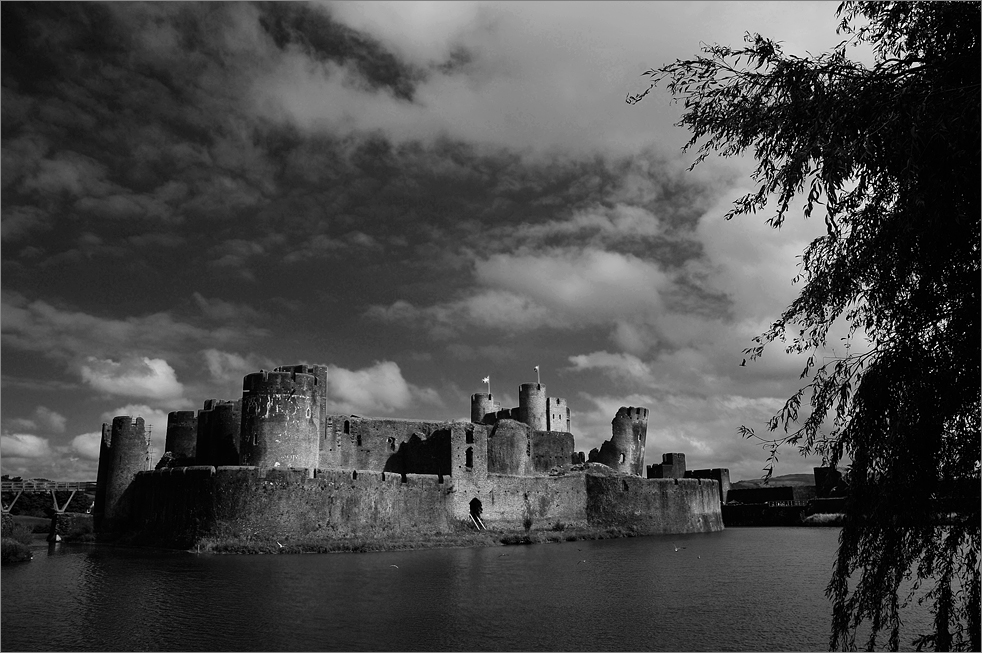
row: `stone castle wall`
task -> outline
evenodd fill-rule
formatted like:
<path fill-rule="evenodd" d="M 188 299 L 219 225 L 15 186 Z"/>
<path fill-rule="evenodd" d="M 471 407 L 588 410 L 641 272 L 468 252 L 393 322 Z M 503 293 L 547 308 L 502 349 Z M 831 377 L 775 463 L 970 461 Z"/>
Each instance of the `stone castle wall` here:
<path fill-rule="evenodd" d="M 591 524 L 637 528 L 640 532 L 663 534 L 719 531 L 723 529 L 718 483 L 714 480 L 692 479 L 645 479 L 629 476 L 602 476 L 588 475 L 586 479 L 587 505 L 587 518 Z"/>
<path fill-rule="evenodd" d="M 425 474 L 449 474 L 450 446 L 448 423 L 408 420 L 369 418 L 340 415 L 329 415 L 326 420 L 326 428 L 320 442 L 319 468 L 347 468 Z"/>
<path fill-rule="evenodd" d="M 319 470 L 311 479 L 306 469 L 261 470 L 255 467 L 210 467 L 202 466 L 141 472 L 134 477 L 135 527 L 185 545 L 197 538 L 208 535 L 220 537 L 299 538 L 307 536 L 340 537 L 354 535 L 381 535 L 418 532 L 446 532 L 450 530 L 452 505 L 449 496 L 453 486 L 452 479 L 433 476 L 388 474 L 381 472 L 349 470 Z"/>
<path fill-rule="evenodd" d="M 277 539 L 317 537 L 372 536 L 448 532 L 467 519 L 475 499 L 480 503 L 480 516 L 490 527 L 520 529 L 528 522 L 532 529 L 553 529 L 556 525 L 630 528 L 640 534 L 707 532 L 723 529 L 716 481 L 705 480 L 651 480 L 619 476 L 607 477 L 581 473 L 557 477 L 467 476 L 460 478 L 350 470 L 318 470 L 311 479 L 306 469 L 261 470 L 255 467 L 216 467 L 199 466 L 137 473 L 133 481 L 134 527 L 186 546 L 201 536 Z"/>
<path fill-rule="evenodd" d="M 541 431 L 532 433 L 532 467 L 535 472 L 546 473 L 556 467 L 568 467 L 572 462 L 575 446 L 574 437 L 570 432 Z"/>

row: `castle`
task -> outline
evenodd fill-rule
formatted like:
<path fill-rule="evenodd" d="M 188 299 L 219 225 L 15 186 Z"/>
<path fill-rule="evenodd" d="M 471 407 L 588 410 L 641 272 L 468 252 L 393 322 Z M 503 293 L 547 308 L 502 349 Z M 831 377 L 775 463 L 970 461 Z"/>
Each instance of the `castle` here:
<path fill-rule="evenodd" d="M 417 532 L 446 532 L 465 525 L 475 528 L 547 528 L 559 525 L 620 526 L 641 533 L 699 532 L 721 530 L 720 483 L 712 478 L 686 478 L 670 473 L 661 478 L 643 478 L 648 409 L 622 406 L 611 421 L 611 438 L 588 455 L 575 451 L 567 400 L 547 396 L 543 383 L 521 384 L 518 407 L 503 410 L 490 393 L 472 394 L 470 421 L 431 421 L 371 418 L 327 412 L 328 367 L 319 365 L 291 365 L 245 375 L 240 400 L 205 400 L 202 410 L 169 413 L 164 454 L 154 471 L 149 470 L 144 419 L 120 416 L 103 426 L 95 512 L 100 528 L 150 530 L 185 542 L 205 534 L 236 536 L 261 533 L 281 538 Z"/>

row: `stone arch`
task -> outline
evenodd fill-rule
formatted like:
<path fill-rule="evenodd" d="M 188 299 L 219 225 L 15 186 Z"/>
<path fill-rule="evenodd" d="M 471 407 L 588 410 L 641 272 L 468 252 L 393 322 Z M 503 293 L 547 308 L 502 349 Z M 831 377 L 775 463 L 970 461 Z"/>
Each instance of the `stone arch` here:
<path fill-rule="evenodd" d="M 480 518 L 483 510 L 482 503 L 477 497 L 474 497 L 469 503 L 470 514 L 476 518 Z"/>

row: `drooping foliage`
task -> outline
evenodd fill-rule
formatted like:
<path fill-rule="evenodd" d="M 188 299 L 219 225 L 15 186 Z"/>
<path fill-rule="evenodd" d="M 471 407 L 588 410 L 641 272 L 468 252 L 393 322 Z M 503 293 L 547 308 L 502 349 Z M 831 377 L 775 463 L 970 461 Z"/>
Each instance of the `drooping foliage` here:
<path fill-rule="evenodd" d="M 779 446 L 794 445 L 833 466 L 850 460 L 848 512 L 828 593 L 834 605 L 830 648 L 854 648 L 857 638 L 871 649 L 885 633 L 890 649 L 900 648 L 900 609 L 907 601 L 926 599 L 934 617 L 933 630 L 904 645 L 982 651 L 980 640 L 980 300 L 980 4 L 976 2 L 848 2 L 839 6 L 841 43 L 831 52 L 805 58 L 784 53 L 778 42 L 748 33 L 744 47 L 705 46 L 700 56 L 650 70 L 651 87 L 627 101 L 637 103 L 662 82 L 684 108 L 679 125 L 691 130 L 697 165 L 709 155 L 753 155 L 755 191 L 736 200 L 726 219 L 773 208 L 767 223 L 777 228 L 794 213 L 823 215 L 827 232 L 805 248 L 800 265 L 801 294 L 745 352 L 756 359 L 768 344 L 781 342 L 789 352 L 809 354 L 802 385 L 769 422 L 767 437 L 741 426 L 743 435 L 763 439 L 775 460 Z M 853 45 L 873 49 L 874 63 L 869 67 L 849 58 Z M 816 355 L 832 345 L 841 353 L 820 365 Z M 844 325 L 844 343 L 828 341 Z"/>

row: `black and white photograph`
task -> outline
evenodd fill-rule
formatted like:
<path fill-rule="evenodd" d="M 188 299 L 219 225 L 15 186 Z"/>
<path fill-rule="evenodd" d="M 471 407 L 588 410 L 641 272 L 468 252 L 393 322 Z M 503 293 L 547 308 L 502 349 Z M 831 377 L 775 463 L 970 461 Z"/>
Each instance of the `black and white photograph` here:
<path fill-rule="evenodd" d="M 512 1 L 31 2 L 0 2 L 0 199 L 2 563 L 1 638 L 3 651 L 673 651 L 982 650 L 982 311 L 980 2 Z"/>

